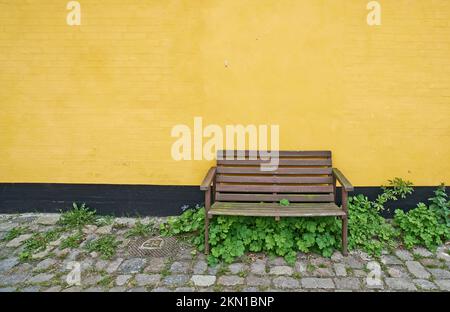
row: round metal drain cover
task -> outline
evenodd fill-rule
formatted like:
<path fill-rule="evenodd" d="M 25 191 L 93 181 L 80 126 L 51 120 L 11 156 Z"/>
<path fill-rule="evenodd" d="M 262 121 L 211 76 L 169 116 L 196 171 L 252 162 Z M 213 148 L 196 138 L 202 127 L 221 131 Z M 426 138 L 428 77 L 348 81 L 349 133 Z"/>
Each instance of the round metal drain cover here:
<path fill-rule="evenodd" d="M 140 238 L 130 241 L 128 247 L 130 254 L 137 257 L 166 257 L 171 256 L 177 253 L 179 248 L 178 243 L 175 237 L 166 237 L 156 236 L 158 237 L 144 238 Z"/>

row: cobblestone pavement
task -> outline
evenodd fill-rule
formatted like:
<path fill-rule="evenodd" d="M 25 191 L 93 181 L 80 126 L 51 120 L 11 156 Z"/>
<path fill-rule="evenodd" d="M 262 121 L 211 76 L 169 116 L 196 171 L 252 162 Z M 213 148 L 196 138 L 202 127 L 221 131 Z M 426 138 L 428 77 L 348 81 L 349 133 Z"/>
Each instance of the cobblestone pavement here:
<path fill-rule="evenodd" d="M 231 264 L 221 264 L 214 267 L 208 267 L 203 254 L 197 254 L 190 246 L 179 247 L 175 255 L 163 257 L 137 257 L 130 254 L 127 246 L 130 240 L 124 237 L 128 229 L 137 219 L 125 218 L 116 218 L 113 224 L 99 227 L 91 225 L 84 228 L 85 240 L 78 248 L 60 248 L 61 238 L 49 243 L 46 250 L 36 254 L 28 261 L 20 261 L 18 255 L 24 250 L 24 243 L 33 233 L 49 231 L 54 228 L 59 216 L 47 214 L 22 214 L 20 215 L 0 215 L 0 291 L 7 292 L 17 291 L 30 292 L 44 291 L 57 292 L 62 291 L 66 292 L 83 291 L 92 292 L 109 291 L 113 292 L 134 291 L 281 291 L 450 291 L 450 244 L 442 245 L 434 254 L 420 247 L 411 251 L 400 249 L 385 254 L 379 259 L 372 259 L 362 252 L 352 252 L 346 258 L 339 252 L 335 252 L 331 259 L 312 254 L 304 255 L 300 253 L 294 266 L 289 266 L 282 257 L 272 258 L 259 254 L 249 254 Z M 114 234 L 122 241 L 115 256 L 108 260 L 102 260 L 96 252 L 89 253 L 83 247 L 88 241 L 106 234 Z M 73 261 L 80 264 L 81 285 L 69 285 L 74 269 Z M 18 226 L 28 226 L 28 232 L 22 233 L 10 241 L 5 240 L 7 233 Z"/>

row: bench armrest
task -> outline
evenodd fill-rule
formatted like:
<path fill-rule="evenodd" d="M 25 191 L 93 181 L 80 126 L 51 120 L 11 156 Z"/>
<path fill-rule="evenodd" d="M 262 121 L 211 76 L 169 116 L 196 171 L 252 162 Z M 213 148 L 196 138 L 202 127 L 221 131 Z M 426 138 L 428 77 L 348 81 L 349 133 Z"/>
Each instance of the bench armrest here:
<path fill-rule="evenodd" d="M 354 189 L 354 188 L 344 175 L 343 175 L 341 171 L 336 168 L 333 168 L 333 173 L 334 177 L 338 180 L 342 187 L 347 191 L 353 191 Z"/>
<path fill-rule="evenodd" d="M 216 167 L 211 167 L 205 177 L 200 187 L 200 190 L 205 191 L 209 190 L 214 179 L 216 172 Z"/>

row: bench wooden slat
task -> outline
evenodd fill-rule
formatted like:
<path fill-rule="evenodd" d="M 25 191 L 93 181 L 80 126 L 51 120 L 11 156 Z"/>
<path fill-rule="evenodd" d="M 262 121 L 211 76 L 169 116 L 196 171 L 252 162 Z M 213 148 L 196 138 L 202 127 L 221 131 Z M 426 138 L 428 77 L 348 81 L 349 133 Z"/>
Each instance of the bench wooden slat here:
<path fill-rule="evenodd" d="M 295 175 L 303 174 L 316 175 L 330 175 L 332 171 L 332 168 L 308 168 L 284 167 L 280 167 L 273 171 L 262 171 L 260 167 L 228 167 L 218 166 L 217 169 L 217 173 L 222 174 L 226 173 L 233 174 L 253 174 L 272 175 L 276 174 Z"/>
<path fill-rule="evenodd" d="M 322 159 L 282 159 L 278 158 L 278 165 L 281 166 L 331 166 L 332 163 L 330 158 Z M 253 159 L 248 159 L 242 160 L 238 159 L 228 160 L 217 160 L 218 166 L 223 165 L 238 165 L 259 166 L 262 164 L 268 164 L 272 161 L 274 164 L 274 160 Z"/>
<path fill-rule="evenodd" d="M 230 201 L 253 202 L 275 201 L 279 201 L 283 199 L 287 199 L 291 202 L 330 202 L 334 201 L 334 194 L 270 194 L 256 194 L 234 193 L 224 193 L 216 192 L 216 201 Z"/>
<path fill-rule="evenodd" d="M 234 175 L 230 175 L 218 174 L 216 178 L 216 182 L 222 182 L 245 183 L 270 183 L 281 184 L 285 183 L 298 184 L 329 184 L 333 182 L 332 176 L 315 176 L 297 176 L 299 177 L 291 176 L 274 176 L 262 175 L 256 176 Z"/>
<path fill-rule="evenodd" d="M 331 151 L 279 151 L 278 154 L 279 157 L 326 157 L 330 158 L 331 156 Z M 245 150 L 247 151 L 238 151 L 234 150 L 236 151 L 232 151 L 230 155 L 236 156 L 240 155 L 238 156 L 244 155 L 244 157 L 248 157 L 251 155 L 255 155 L 259 156 L 260 152 Z M 231 151 L 222 150 L 217 151 L 218 160 L 220 158 L 226 158 L 227 154 L 227 152 Z M 268 154 L 264 154 L 262 155 L 266 155 Z"/>
<path fill-rule="evenodd" d="M 249 216 L 292 216 L 290 217 L 299 216 L 340 216 L 345 215 L 345 212 L 336 205 L 332 203 L 319 203 L 297 204 L 292 204 L 286 207 L 271 203 L 231 203 L 217 202 L 210 207 L 209 214 L 212 215 L 226 215 Z"/>
<path fill-rule="evenodd" d="M 266 192 L 287 193 L 331 193 L 334 189 L 332 185 L 316 185 L 312 186 L 308 185 L 299 186 L 285 185 L 260 185 L 238 184 L 228 184 L 218 183 L 216 186 L 216 190 L 220 192 L 250 193 L 262 193 Z"/>

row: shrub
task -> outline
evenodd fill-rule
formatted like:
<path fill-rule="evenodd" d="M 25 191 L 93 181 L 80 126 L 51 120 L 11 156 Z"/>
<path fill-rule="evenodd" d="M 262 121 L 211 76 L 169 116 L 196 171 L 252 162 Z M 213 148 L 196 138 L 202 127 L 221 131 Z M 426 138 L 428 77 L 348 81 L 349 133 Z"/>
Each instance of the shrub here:
<path fill-rule="evenodd" d="M 410 249 L 417 245 L 422 245 L 431 250 L 435 250 L 437 246 L 443 243 L 443 241 L 450 238 L 450 231 L 446 224 L 439 223 L 439 218 L 433 210 L 428 208 L 425 204 L 419 203 L 416 208 L 411 210 L 406 213 L 399 209 L 395 210 L 395 216 L 394 220 L 400 229 L 402 237 L 402 240 L 406 248 Z"/>
<path fill-rule="evenodd" d="M 340 222 L 334 217 L 320 218 L 283 218 L 279 221 L 266 217 L 251 217 L 219 216 L 211 220 L 209 234 L 209 239 L 211 250 L 208 260 L 211 265 L 220 260 L 230 263 L 237 257 L 242 256 L 246 251 L 255 252 L 263 252 L 284 257 L 288 263 L 295 263 L 297 251 L 307 252 L 312 251 L 319 252 L 325 256 L 331 256 L 334 249 L 340 245 Z M 166 235 L 173 235 L 194 232 L 198 233 L 191 239 L 200 251 L 204 251 L 204 208 L 196 210 L 191 209 L 186 211 L 178 218 L 172 218 L 165 224 L 161 224 L 161 234 Z"/>
<path fill-rule="evenodd" d="M 450 201 L 447 200 L 448 196 L 446 193 L 444 184 L 441 184 L 435 192 L 435 196 L 428 199 L 431 203 L 429 207 L 437 216 L 440 223 L 444 224 L 448 227 L 450 227 Z"/>
<path fill-rule="evenodd" d="M 84 204 L 78 205 L 77 203 L 73 203 L 73 207 L 70 211 L 62 212 L 59 222 L 59 224 L 64 226 L 68 228 L 80 228 L 88 224 L 93 224 L 97 218 L 95 217 L 96 211 L 91 209 Z"/>
<path fill-rule="evenodd" d="M 349 197 L 349 249 L 361 249 L 371 255 L 380 256 L 382 250 L 394 246 L 394 239 L 395 233 L 394 229 L 379 213 L 373 202 L 369 201 L 368 198 L 362 195 Z"/>

